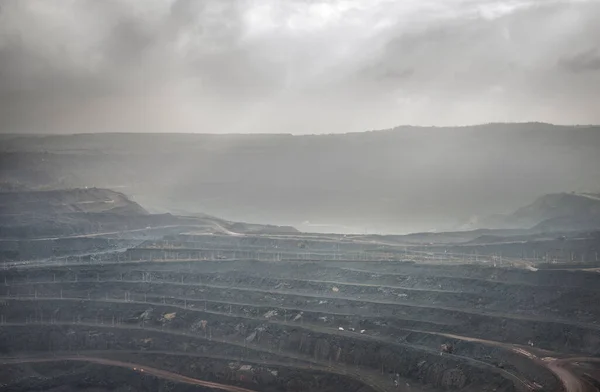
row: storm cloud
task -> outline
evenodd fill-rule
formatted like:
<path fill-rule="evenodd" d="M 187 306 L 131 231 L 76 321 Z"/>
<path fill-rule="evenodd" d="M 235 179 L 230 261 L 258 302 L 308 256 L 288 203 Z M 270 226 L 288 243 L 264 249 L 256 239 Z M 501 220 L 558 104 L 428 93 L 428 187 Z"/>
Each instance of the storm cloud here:
<path fill-rule="evenodd" d="M 402 1 L 380 0 L 283 1 L 269 0 L 4 0 L 0 8 L 0 132 L 247 132 L 334 133 L 393 127 L 400 124 L 429 125 L 457 125 L 493 122 L 541 121 L 568 124 L 600 123 L 600 43 L 600 1 L 466 0 L 438 0 Z"/>

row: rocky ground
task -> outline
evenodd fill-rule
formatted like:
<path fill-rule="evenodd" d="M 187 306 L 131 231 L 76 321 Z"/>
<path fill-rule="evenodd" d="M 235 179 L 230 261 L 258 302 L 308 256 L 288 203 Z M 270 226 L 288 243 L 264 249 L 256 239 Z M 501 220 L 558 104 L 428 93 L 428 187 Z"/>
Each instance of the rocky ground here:
<path fill-rule="evenodd" d="M 283 236 L 187 235 L 140 243 L 136 248 L 102 255 L 5 264 L 0 279 L 0 345 L 2 386 L 12 391 L 41 390 L 168 390 L 289 391 L 543 391 L 596 391 L 600 348 L 600 274 L 580 270 L 521 268 L 480 263 L 383 261 L 386 249 L 340 238 L 301 239 Z"/>

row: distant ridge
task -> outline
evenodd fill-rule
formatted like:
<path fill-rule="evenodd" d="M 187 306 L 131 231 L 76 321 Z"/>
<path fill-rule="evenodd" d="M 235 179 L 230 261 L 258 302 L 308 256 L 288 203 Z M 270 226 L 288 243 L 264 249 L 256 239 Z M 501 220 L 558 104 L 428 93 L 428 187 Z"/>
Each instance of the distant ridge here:
<path fill-rule="evenodd" d="M 511 214 L 505 215 L 496 215 L 485 217 L 481 221 L 472 223 L 471 226 L 490 229 L 515 229 L 530 228 L 545 231 L 600 228 L 600 194 L 592 193 L 564 193 L 548 194 L 540 197 L 530 204 L 520 208 Z"/>
<path fill-rule="evenodd" d="M 0 192 L 0 215 L 11 214 L 9 215 L 25 214 L 48 215 L 71 213 L 110 213 L 122 215 L 148 215 L 147 211 L 138 204 L 130 200 L 125 194 L 108 189 L 94 188 L 76 188 L 74 189 L 44 190 L 5 192 Z"/>
<path fill-rule="evenodd" d="M 522 129 L 555 128 L 559 129 L 574 128 L 582 129 L 591 128 L 600 128 L 600 124 L 558 124 L 530 121 L 532 122 L 494 122 L 477 124 L 434 126 L 436 125 L 416 125 L 404 124 L 395 126 L 390 128 L 366 129 L 362 131 L 342 132 L 327 132 L 315 134 L 310 132 L 298 133 L 277 132 L 273 133 L 239 133 L 199 132 L 172 132 L 168 131 L 158 132 L 134 132 L 125 130 L 119 131 L 95 132 L 57 133 L 41 133 L 37 132 L 23 133 L 0 132 L 0 141 L 21 138 L 42 138 L 54 136 L 67 137 L 93 135 L 189 135 L 221 137 L 264 137 L 291 136 L 295 137 L 312 136 L 323 136 L 355 134 L 379 132 L 413 129 L 454 129 L 487 128 Z"/>
<path fill-rule="evenodd" d="M 184 134 L 94 134 L 3 137 L 0 144 L 0 183 L 13 183 L 36 188 L 81 188 L 85 186 L 123 190 L 150 211 L 177 211 L 200 212 L 232 221 L 259 222 L 299 227 L 307 221 L 316 226 L 326 223 L 338 228 L 347 227 L 359 232 L 400 234 L 412 232 L 453 230 L 470 216 L 483 216 L 515 210 L 541 195 L 570 190 L 590 189 L 600 183 L 600 127 L 566 126 L 537 123 L 495 124 L 460 127 L 402 127 L 371 132 L 318 135 L 260 134 L 252 135 Z"/>
<path fill-rule="evenodd" d="M 289 227 L 232 222 L 203 214 L 192 216 L 166 214 L 151 214 L 137 203 L 128 198 L 125 194 L 108 189 L 98 188 L 74 188 L 53 190 L 0 192 L 0 240 L 5 239 L 58 238 L 71 236 L 116 235 L 120 232 L 142 232 L 146 230 L 182 227 L 185 230 L 225 234 L 246 233 L 298 233 L 296 229 Z"/>

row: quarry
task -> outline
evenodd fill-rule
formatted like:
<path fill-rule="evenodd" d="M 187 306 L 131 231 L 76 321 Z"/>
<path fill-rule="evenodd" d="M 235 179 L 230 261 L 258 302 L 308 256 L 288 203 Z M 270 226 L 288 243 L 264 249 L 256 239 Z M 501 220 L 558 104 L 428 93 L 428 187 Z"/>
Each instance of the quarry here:
<path fill-rule="evenodd" d="M 600 392 L 600 67 L 600 1 L 466 0 L 391 1 L 387 0 L 229 0 L 0 0 L 0 392 Z"/>
<path fill-rule="evenodd" d="M 0 196 L 0 207 L 5 216 L 0 243 L 0 355 L 2 388 L 9 391 L 54 390 L 127 390 L 324 391 L 545 391 L 588 392 L 597 391 L 600 341 L 600 265 L 596 260 L 600 238 L 597 231 L 484 230 L 403 235 L 353 235 L 302 233 L 290 227 L 232 222 L 206 215 L 190 216 L 152 214 L 119 192 L 94 188 L 64 191 L 5 193 Z"/>
<path fill-rule="evenodd" d="M 163 239 L 152 239 L 124 251 L 105 253 L 100 256 L 73 256 L 38 262 L 5 261 L 0 284 L 0 343 L 3 379 L 10 380 L 10 390 L 28 390 L 64 382 L 91 388 L 100 382 L 88 374 L 100 367 L 110 375 L 110 384 L 121 378 L 151 385 L 171 384 L 172 390 L 213 390 L 210 385 L 194 384 L 191 380 L 213 383 L 223 390 L 280 391 L 334 391 L 342 385 L 349 391 L 594 391 L 596 383 L 585 367 L 596 367 L 600 346 L 599 274 L 580 269 L 570 270 L 540 265 L 535 270 L 480 261 L 471 263 L 401 260 L 411 254 L 391 259 L 388 252 L 363 243 L 273 235 L 170 235 Z M 143 368 L 159 369 L 174 376 L 165 378 L 159 374 L 141 373 Z M 572 389 L 574 381 L 584 389 Z"/>

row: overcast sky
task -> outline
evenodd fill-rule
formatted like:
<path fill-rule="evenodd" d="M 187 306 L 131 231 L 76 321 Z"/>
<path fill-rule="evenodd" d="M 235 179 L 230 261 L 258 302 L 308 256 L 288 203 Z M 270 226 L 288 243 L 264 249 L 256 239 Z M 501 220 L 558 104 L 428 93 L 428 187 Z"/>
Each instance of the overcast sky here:
<path fill-rule="evenodd" d="M 502 0 L 23 0 L 0 1 L 0 132 L 248 132 L 333 133 L 388 128 L 398 125 L 458 125 L 491 122 L 541 121 L 565 124 L 600 124 L 600 1 Z"/>

